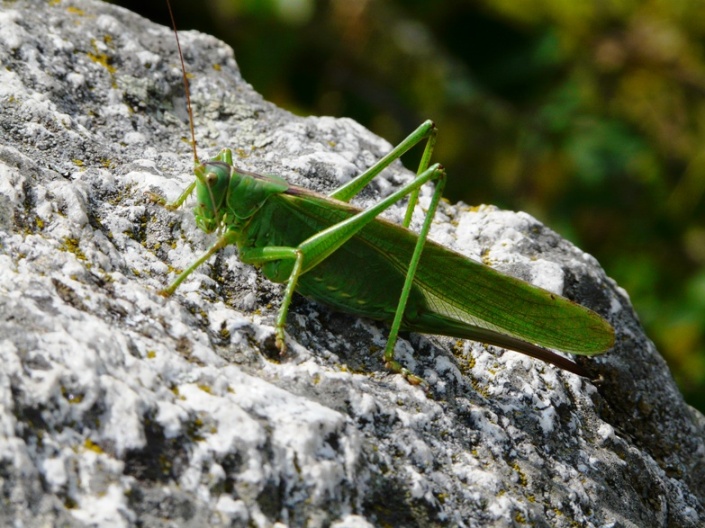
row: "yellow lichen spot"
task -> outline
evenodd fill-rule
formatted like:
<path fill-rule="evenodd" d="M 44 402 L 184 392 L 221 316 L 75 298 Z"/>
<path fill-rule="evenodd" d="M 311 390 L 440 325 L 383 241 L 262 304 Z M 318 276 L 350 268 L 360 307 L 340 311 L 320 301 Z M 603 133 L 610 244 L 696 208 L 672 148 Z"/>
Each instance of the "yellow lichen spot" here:
<path fill-rule="evenodd" d="M 208 393 L 209 394 L 213 394 L 212 389 L 209 385 L 203 384 L 197 384 L 198 388 L 204 392 Z"/>
<path fill-rule="evenodd" d="M 67 10 L 70 14 L 74 14 L 76 15 L 83 16 L 85 15 L 85 11 L 77 7 L 73 6 L 68 6 Z"/>
<path fill-rule="evenodd" d="M 109 57 L 103 53 L 97 54 L 91 53 L 87 53 L 88 57 L 95 62 L 107 69 L 109 73 L 113 74 L 116 72 L 116 68 L 109 64 Z"/>
<path fill-rule="evenodd" d="M 473 369 L 476 365 L 476 359 L 474 356 L 470 356 L 468 359 L 467 364 L 468 368 Z"/>
<path fill-rule="evenodd" d="M 528 485 L 528 480 L 518 463 L 514 462 L 511 466 L 517 473 L 519 480 L 520 485 L 524 487 Z"/>
<path fill-rule="evenodd" d="M 189 437 L 194 441 L 202 441 L 206 438 L 198 432 L 203 428 L 204 424 L 200 418 L 196 418 L 188 425 L 187 430 Z"/>
<path fill-rule="evenodd" d="M 156 351 L 152 350 L 148 350 L 146 353 L 146 357 L 149 359 L 153 359 L 156 358 Z"/>
<path fill-rule="evenodd" d="M 521 512 L 517 512 L 515 515 L 515 521 L 521 523 L 525 523 L 527 522 L 526 518 Z"/>
<path fill-rule="evenodd" d="M 114 74 L 116 72 L 116 68 L 110 64 L 111 59 L 106 53 L 99 52 L 95 40 L 92 40 L 91 43 L 95 53 L 88 52 L 87 55 L 90 59 L 107 69 L 110 74 Z"/>
<path fill-rule="evenodd" d="M 221 71 L 221 65 L 216 63 L 217 64 L 213 64 L 213 69 L 216 71 Z"/>
<path fill-rule="evenodd" d="M 476 378 L 472 377 L 470 381 L 471 381 L 471 385 L 475 391 L 476 392 L 482 396 L 486 398 L 490 398 L 491 396 L 490 392 L 489 392 L 488 388 L 480 384 Z"/>
<path fill-rule="evenodd" d="M 82 167 L 86 164 L 82 161 L 84 160 L 76 159 L 72 159 L 72 161 L 75 165 L 79 167 Z"/>
<path fill-rule="evenodd" d="M 103 454 L 104 452 L 102 448 L 98 445 L 89 439 L 86 439 L 84 443 L 84 449 L 89 450 L 99 454 Z"/>
<path fill-rule="evenodd" d="M 63 240 L 63 243 L 60 249 L 71 253 L 75 255 L 78 260 L 82 261 L 86 261 L 87 259 L 86 255 L 82 251 L 79 246 L 79 243 L 77 239 L 68 237 Z"/>
<path fill-rule="evenodd" d="M 82 402 L 84 398 L 84 394 L 76 394 L 68 390 L 62 386 L 61 389 L 62 396 L 71 404 L 77 404 Z"/>

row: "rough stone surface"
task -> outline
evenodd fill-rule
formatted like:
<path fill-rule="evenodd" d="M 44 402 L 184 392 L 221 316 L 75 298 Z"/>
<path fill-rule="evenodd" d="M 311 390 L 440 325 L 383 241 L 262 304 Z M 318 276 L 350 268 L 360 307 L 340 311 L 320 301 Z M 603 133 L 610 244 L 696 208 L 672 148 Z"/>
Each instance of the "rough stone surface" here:
<path fill-rule="evenodd" d="M 174 199 L 192 179 L 183 86 L 172 33 L 122 9 L 92 1 L 55 2 L 20 0 L 1 4 L 0 15 L 0 524 L 19 526 L 335 526 L 546 526 L 693 527 L 705 525 L 704 418 L 685 404 L 660 356 L 643 332 L 624 292 L 605 276 L 597 262 L 524 213 L 443 204 L 432 235 L 439 242 L 596 309 L 614 323 L 618 338 L 613 352 L 581 363 L 602 381 L 591 382 L 497 347 L 412 334 L 401 341 L 400 361 L 431 383 L 429 394 L 384 371 L 379 352 L 387 334 L 384 326 L 342 315 L 299 297 L 289 316 L 289 354 L 281 359 L 273 349 L 272 326 L 282 291 L 239 262 L 231 247 L 198 270 L 171 299 L 156 294 L 214 240 L 196 229 L 189 207 L 172 213 L 147 200 L 148 190 Z M 235 149 L 241 167 L 280 174 L 294 184 L 329 190 L 363 170 L 391 147 L 349 119 L 296 117 L 263 100 L 240 76 L 232 50 L 211 37 L 185 31 L 181 35 L 191 80 L 197 134 L 202 158 L 225 146 Z M 400 184 L 411 174 L 396 164 L 360 198 L 363 205 Z"/>

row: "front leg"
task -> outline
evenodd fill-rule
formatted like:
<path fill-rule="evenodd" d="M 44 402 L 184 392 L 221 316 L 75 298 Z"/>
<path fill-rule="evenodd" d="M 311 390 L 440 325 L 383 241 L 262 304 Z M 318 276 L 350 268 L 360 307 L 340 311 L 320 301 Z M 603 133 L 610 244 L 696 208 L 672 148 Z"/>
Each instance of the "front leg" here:
<path fill-rule="evenodd" d="M 235 243 L 237 236 L 234 232 L 228 231 L 219 238 L 213 246 L 197 260 L 186 269 L 166 288 L 160 291 L 161 295 L 166 297 L 171 296 L 174 292 L 185 279 L 202 264 L 208 260 L 213 254 L 227 246 Z"/>
<path fill-rule="evenodd" d="M 297 248 L 287 247 L 272 246 L 270 247 L 242 249 L 240 255 L 242 261 L 246 263 L 258 266 L 277 260 L 294 260 L 294 265 L 287 281 L 287 284 L 275 325 L 275 343 L 281 354 L 284 354 L 286 350 L 285 335 L 285 328 L 288 311 L 299 277 L 302 271 L 304 258 L 304 252 Z"/>

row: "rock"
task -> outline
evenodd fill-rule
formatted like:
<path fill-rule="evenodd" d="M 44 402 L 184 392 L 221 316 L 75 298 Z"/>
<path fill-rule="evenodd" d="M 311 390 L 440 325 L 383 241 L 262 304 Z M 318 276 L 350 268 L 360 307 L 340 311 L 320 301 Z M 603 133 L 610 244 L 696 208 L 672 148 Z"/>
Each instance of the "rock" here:
<path fill-rule="evenodd" d="M 624 292 L 605 276 L 597 262 L 524 213 L 443 204 L 432 235 L 439 242 L 587 305 L 607 317 L 617 329 L 617 344 L 609 354 L 580 362 L 600 381 L 592 382 L 518 354 L 480 344 L 411 334 L 400 342 L 399 360 L 431 384 L 428 393 L 385 371 L 381 357 L 386 327 L 334 312 L 298 297 L 288 319 L 289 354 L 281 358 L 273 348 L 272 330 L 282 290 L 239 262 L 232 247 L 195 272 L 170 299 L 157 293 L 214 241 L 196 228 L 189 206 L 172 213 L 150 201 L 147 191 L 174 199 L 193 179 L 182 75 L 172 33 L 122 9 L 90 0 L 66 3 L 17 0 L 0 11 L 0 122 L 0 457 L 3 525 L 124 526 L 397 526 L 702 526 L 705 522 L 704 417 L 684 403 L 663 360 L 643 332 Z M 263 100 L 241 77 L 231 49 L 209 36 L 183 31 L 181 37 L 191 81 L 199 155 L 204 159 L 226 146 L 234 149 L 243 168 L 280 174 L 296 185 L 330 191 L 380 158 L 391 146 L 349 119 L 296 117 Z M 395 163 L 358 201 L 363 207 L 410 178 L 411 173 Z M 401 207 L 388 212 L 398 220 Z"/>

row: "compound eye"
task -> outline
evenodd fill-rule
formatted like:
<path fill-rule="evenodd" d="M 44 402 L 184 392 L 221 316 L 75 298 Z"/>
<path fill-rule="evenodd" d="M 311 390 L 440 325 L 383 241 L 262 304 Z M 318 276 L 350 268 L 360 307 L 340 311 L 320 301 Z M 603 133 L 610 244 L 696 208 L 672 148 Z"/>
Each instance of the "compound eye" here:
<path fill-rule="evenodd" d="M 205 177 L 206 179 L 207 184 L 211 187 L 215 185 L 218 181 L 218 177 L 216 173 L 212 172 L 208 172 Z"/>

